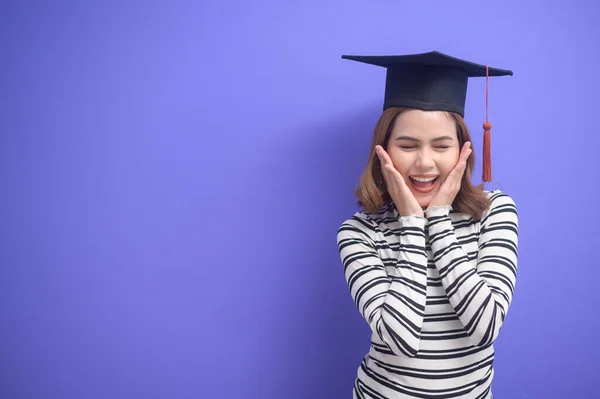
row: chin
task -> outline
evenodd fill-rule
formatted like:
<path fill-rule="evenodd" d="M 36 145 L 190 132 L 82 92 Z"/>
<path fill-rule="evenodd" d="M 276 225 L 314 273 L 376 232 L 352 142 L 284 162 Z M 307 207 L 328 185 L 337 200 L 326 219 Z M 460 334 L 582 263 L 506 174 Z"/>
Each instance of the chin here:
<path fill-rule="evenodd" d="M 429 205 L 432 202 L 430 201 L 418 201 L 420 206 L 424 209 L 426 209 Z"/>
<path fill-rule="evenodd" d="M 435 196 L 435 193 L 422 194 L 420 193 L 413 193 L 417 201 L 422 208 L 427 208 Z"/>
<path fill-rule="evenodd" d="M 428 207 L 437 194 L 439 190 L 439 186 L 435 187 L 429 192 L 421 192 L 409 185 L 410 190 L 420 206 L 424 209 Z"/>

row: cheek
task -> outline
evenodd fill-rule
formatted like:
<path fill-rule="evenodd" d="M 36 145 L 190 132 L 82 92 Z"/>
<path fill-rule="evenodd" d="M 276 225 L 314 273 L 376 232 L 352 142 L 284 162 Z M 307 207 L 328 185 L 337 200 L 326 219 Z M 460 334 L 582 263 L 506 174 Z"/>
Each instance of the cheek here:
<path fill-rule="evenodd" d="M 401 174 L 405 174 L 409 169 L 412 162 L 410 155 L 406 153 L 401 154 L 397 151 L 392 150 L 388 153 L 395 167 Z"/>
<path fill-rule="evenodd" d="M 453 170 L 457 163 L 459 159 L 459 151 L 453 151 L 446 153 L 440 154 L 440 157 L 438 161 L 438 166 L 443 174 L 447 175 Z"/>

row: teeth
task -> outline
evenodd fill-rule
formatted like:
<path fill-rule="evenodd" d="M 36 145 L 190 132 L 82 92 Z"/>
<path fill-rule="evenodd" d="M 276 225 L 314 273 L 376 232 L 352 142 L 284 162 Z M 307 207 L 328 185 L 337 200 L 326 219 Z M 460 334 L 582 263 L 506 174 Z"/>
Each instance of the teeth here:
<path fill-rule="evenodd" d="M 430 182 L 434 180 L 435 180 L 436 177 L 425 178 L 417 177 L 410 177 L 413 179 L 420 182 Z"/>

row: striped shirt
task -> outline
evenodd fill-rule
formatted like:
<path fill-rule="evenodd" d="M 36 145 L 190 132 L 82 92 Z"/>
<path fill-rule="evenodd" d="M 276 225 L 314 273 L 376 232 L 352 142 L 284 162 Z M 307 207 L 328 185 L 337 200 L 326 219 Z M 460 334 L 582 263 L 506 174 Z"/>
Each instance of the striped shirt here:
<path fill-rule="evenodd" d="M 514 292 L 517 270 L 518 215 L 514 201 L 502 191 L 486 191 L 493 203 L 479 221 L 466 214 L 453 211 L 452 206 L 439 206 L 426 209 L 424 217 L 400 216 L 394 204 L 390 203 L 376 213 L 358 212 L 342 224 L 337 233 L 337 241 L 346 281 L 355 304 L 372 331 L 370 349 L 359 366 L 353 389 L 353 398 L 440 398 L 491 399 L 494 353 L 493 344 L 505 319 Z"/>

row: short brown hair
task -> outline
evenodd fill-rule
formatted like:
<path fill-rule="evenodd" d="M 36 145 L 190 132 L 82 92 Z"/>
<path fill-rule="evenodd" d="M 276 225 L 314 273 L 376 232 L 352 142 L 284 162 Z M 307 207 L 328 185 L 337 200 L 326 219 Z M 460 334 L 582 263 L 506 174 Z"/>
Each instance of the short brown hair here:
<path fill-rule="evenodd" d="M 386 148 L 397 117 L 402 113 L 410 109 L 402 107 L 391 107 L 384 110 L 375 127 L 371 148 L 367 165 L 362 175 L 358 186 L 355 191 L 358 201 L 358 205 L 367 212 L 376 213 L 385 205 L 391 202 L 381 170 L 380 163 L 374 148 L 378 145 Z M 467 166 L 461 182 L 461 187 L 452 205 L 453 210 L 471 215 L 476 220 L 480 220 L 484 212 L 489 208 L 491 201 L 484 191 L 483 184 L 474 187 L 470 181 L 474 164 L 475 154 L 473 150 L 467 161 Z M 447 112 L 455 120 L 460 149 L 466 141 L 471 141 L 468 129 L 462 117 L 455 113 Z"/>

